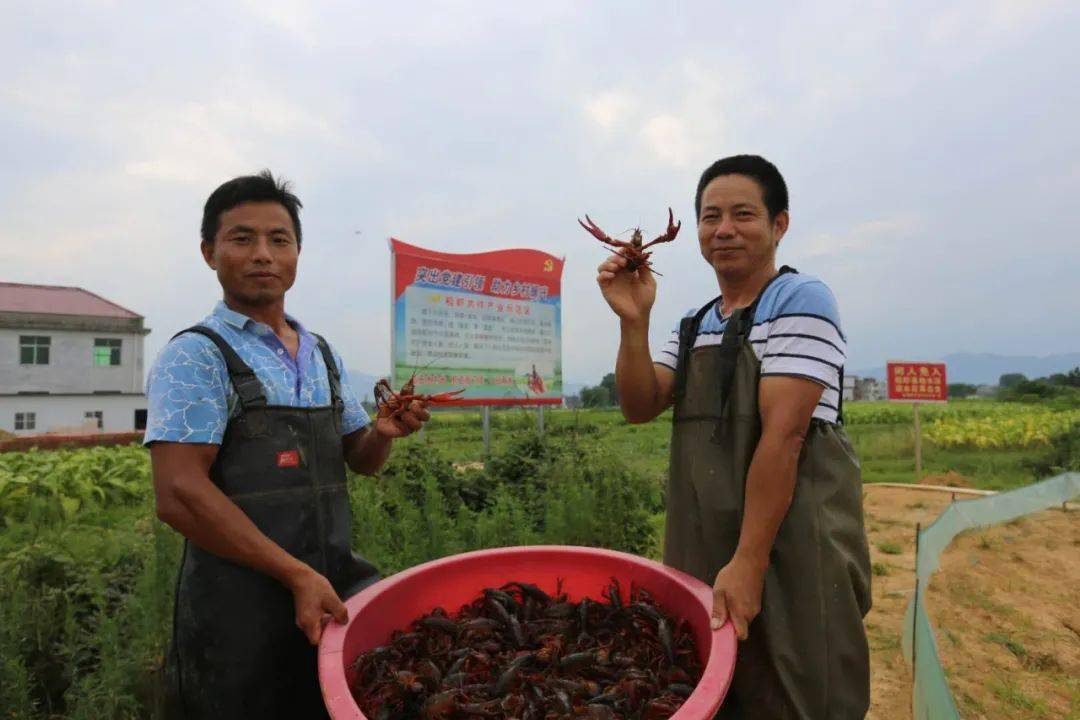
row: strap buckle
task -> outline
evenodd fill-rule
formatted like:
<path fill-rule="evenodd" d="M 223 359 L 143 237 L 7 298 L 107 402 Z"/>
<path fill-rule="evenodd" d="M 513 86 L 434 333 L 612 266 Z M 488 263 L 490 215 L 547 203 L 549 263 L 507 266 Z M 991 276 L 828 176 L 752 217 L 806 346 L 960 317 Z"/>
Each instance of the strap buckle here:
<path fill-rule="evenodd" d="M 267 405 L 267 401 L 263 392 L 262 385 L 252 370 L 247 372 L 238 373 L 233 376 L 233 383 L 236 391 L 240 399 L 242 407 L 245 409 L 252 407 L 262 407 Z"/>

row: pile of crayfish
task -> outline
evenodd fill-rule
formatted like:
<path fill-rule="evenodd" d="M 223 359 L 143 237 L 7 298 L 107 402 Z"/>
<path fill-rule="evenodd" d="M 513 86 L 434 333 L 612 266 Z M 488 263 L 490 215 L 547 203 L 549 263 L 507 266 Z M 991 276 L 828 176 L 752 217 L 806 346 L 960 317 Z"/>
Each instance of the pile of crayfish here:
<path fill-rule="evenodd" d="M 371 720 L 480 718 L 534 720 L 613 720 L 618 718 L 660 720 L 674 715 L 702 676 L 696 648 L 687 623 L 675 621 L 655 604 L 647 591 L 633 586 L 625 603 L 618 582 L 613 579 L 600 600 L 569 602 L 560 585 L 554 597 L 528 582 L 511 582 L 499 588 L 488 588 L 452 617 L 440 608 L 414 621 L 406 631 L 395 631 L 389 643 L 360 654 L 350 667 L 352 692 L 362 712 Z"/>

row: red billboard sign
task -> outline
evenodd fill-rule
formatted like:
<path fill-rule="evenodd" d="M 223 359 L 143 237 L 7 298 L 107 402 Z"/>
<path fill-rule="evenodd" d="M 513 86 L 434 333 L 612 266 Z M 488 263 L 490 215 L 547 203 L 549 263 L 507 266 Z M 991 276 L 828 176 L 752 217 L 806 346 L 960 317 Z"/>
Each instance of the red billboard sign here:
<path fill-rule="evenodd" d="M 946 368 L 945 363 L 909 362 L 891 361 L 887 363 L 888 387 L 888 399 L 892 401 L 909 402 L 947 402 L 947 391 Z"/>
<path fill-rule="evenodd" d="M 464 394 L 446 405 L 562 404 L 561 307 L 561 278 L 564 261 L 540 250 L 514 249 L 468 254 L 438 252 L 391 239 L 392 287 L 391 323 L 392 385 L 397 388 L 414 375 L 418 392 L 435 393 L 464 388 Z"/>

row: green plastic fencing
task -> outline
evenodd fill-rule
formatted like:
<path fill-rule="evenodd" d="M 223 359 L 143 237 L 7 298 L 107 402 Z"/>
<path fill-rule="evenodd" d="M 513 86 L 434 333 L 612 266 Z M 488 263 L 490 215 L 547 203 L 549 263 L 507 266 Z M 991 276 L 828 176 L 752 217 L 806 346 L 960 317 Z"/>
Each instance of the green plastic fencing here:
<path fill-rule="evenodd" d="M 916 590 L 906 609 L 902 639 L 904 657 L 913 667 L 913 720 L 959 720 L 959 714 L 941 663 L 935 636 L 926 608 L 926 590 L 931 574 L 940 567 L 940 556 L 958 533 L 971 528 L 990 526 L 1063 504 L 1080 495 L 1080 473 L 1068 472 L 1026 487 L 973 500 L 955 501 L 931 524 L 919 531 L 916 558 Z"/>

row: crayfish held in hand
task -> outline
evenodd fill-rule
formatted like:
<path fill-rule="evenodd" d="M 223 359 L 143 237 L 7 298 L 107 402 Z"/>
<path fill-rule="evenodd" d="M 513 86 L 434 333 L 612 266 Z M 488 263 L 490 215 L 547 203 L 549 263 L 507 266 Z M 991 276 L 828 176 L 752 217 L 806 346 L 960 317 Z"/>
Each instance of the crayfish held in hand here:
<path fill-rule="evenodd" d="M 350 686 L 359 708 L 371 720 L 463 720 L 474 717 L 496 720 L 665 720 L 679 709 L 701 677 L 699 658 L 689 626 L 667 615 L 643 588 L 632 587 L 627 598 L 614 579 L 597 600 L 586 598 L 575 604 L 557 587 L 554 596 L 527 582 L 509 582 L 498 588 L 486 588 L 453 616 L 440 608 L 414 621 L 407 630 L 395 631 L 387 644 L 361 653 L 350 666 Z"/>
<path fill-rule="evenodd" d="M 681 221 L 675 222 L 673 216 L 673 211 L 669 207 L 669 223 L 667 229 L 664 233 L 647 243 L 643 243 L 643 236 L 640 228 L 634 228 L 630 241 L 622 241 L 610 237 L 586 215 L 586 222 L 578 220 L 579 224 L 597 239 L 628 261 L 625 270 L 632 272 L 643 266 L 652 268 L 649 258 L 652 253 L 646 251 L 650 246 L 674 240 L 681 228 Z"/>
<path fill-rule="evenodd" d="M 434 394 L 419 394 L 415 392 L 415 381 L 416 371 L 402 387 L 400 392 L 394 392 L 387 379 L 380 379 L 375 385 L 373 390 L 377 407 L 377 415 L 381 418 L 391 417 L 399 418 L 415 400 L 423 405 L 443 403 L 452 400 L 465 391 L 465 388 Z"/>

